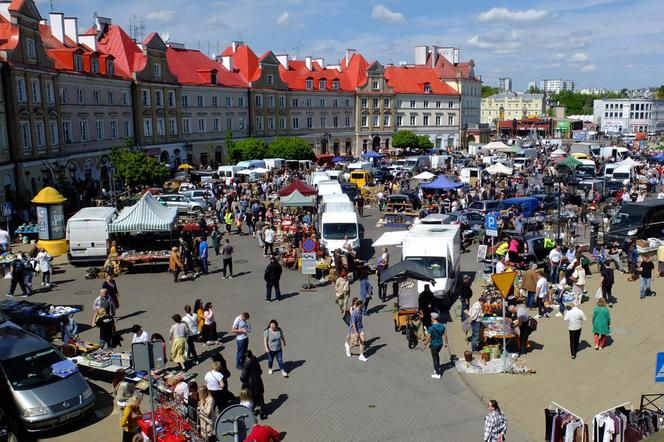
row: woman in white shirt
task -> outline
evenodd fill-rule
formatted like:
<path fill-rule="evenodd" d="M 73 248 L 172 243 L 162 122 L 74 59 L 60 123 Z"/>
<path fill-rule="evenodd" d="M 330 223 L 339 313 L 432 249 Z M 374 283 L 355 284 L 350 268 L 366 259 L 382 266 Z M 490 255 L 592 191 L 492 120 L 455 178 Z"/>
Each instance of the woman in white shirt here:
<path fill-rule="evenodd" d="M 585 287 L 586 281 L 586 273 L 579 259 L 574 264 L 574 271 L 572 275 L 573 285 L 573 290 L 580 304 L 582 299 L 582 298 L 586 291 Z"/>
<path fill-rule="evenodd" d="M 198 414 L 200 429 L 203 436 L 207 439 L 214 434 L 214 424 L 215 420 L 214 417 L 215 401 L 209 389 L 205 387 L 200 387 L 198 391 L 199 397 L 199 403 Z"/>
<path fill-rule="evenodd" d="M 51 263 L 52 257 L 46 252 L 44 248 L 40 248 L 38 253 L 36 259 L 39 265 L 42 276 L 42 281 L 41 286 L 48 288 L 50 287 L 51 275 Z"/>
<path fill-rule="evenodd" d="M 221 372 L 221 363 L 218 361 L 214 361 L 211 366 L 211 370 L 206 373 L 205 378 L 207 389 L 214 400 L 215 406 L 219 412 L 223 411 L 219 408 L 224 402 L 223 392 L 224 386 L 224 376 Z"/>
<path fill-rule="evenodd" d="M 132 340 L 132 344 L 135 343 L 149 342 L 149 334 L 145 331 L 144 331 L 140 325 L 136 324 L 132 326 L 131 331 L 133 333 Z"/>

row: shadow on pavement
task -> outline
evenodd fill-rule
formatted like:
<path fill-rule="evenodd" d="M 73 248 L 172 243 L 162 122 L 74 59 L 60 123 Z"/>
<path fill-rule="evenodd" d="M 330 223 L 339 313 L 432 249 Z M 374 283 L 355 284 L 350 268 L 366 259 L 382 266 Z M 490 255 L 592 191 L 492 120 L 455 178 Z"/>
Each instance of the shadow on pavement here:
<path fill-rule="evenodd" d="M 272 414 L 288 399 L 288 395 L 284 393 L 281 393 L 276 399 L 272 399 L 270 402 L 265 405 L 265 412 L 268 416 Z"/>
<path fill-rule="evenodd" d="M 297 360 L 295 361 L 286 362 L 284 363 L 286 370 L 287 368 L 288 373 L 291 373 L 296 369 L 300 367 L 305 364 L 306 360 Z"/>
<path fill-rule="evenodd" d="M 280 299 L 283 300 L 299 295 L 300 292 L 298 291 L 295 291 L 291 292 L 282 294 Z"/>
<path fill-rule="evenodd" d="M 133 317 L 141 315 L 148 312 L 145 310 L 139 310 L 132 313 L 126 314 L 128 315 L 119 316 L 115 319 L 118 320 L 124 320 Z"/>
<path fill-rule="evenodd" d="M 379 305 L 377 305 L 367 310 L 368 315 L 369 314 L 372 314 L 380 312 L 386 306 L 383 304 Z"/>
<path fill-rule="evenodd" d="M 380 345 L 373 346 L 366 348 L 364 353 L 366 357 L 368 357 L 374 355 L 379 350 L 384 347 L 388 345 L 386 344 L 378 344 Z"/>

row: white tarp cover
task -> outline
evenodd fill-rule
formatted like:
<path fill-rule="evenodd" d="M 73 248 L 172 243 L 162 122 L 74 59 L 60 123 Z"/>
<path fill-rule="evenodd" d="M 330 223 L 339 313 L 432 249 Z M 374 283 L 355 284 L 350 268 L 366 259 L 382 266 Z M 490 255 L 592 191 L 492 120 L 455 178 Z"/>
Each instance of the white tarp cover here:
<path fill-rule="evenodd" d="M 513 169 L 501 163 L 498 162 L 486 168 L 487 172 L 492 175 L 496 174 L 500 174 L 511 175 L 513 171 Z"/>
<path fill-rule="evenodd" d="M 385 232 L 371 245 L 374 247 L 384 247 L 398 245 L 402 244 L 404 237 L 410 232 L 406 230 L 402 231 Z"/>
<path fill-rule="evenodd" d="M 628 158 L 624 160 L 614 164 L 617 166 L 620 167 L 628 167 L 632 168 L 641 165 L 641 163 L 636 161 L 631 158 Z"/>
<path fill-rule="evenodd" d="M 482 150 L 489 150 L 507 152 L 515 152 L 519 149 L 518 148 L 517 146 L 509 146 L 506 144 L 500 141 L 493 141 L 481 147 Z"/>
<path fill-rule="evenodd" d="M 436 176 L 432 173 L 427 171 L 425 171 L 413 177 L 414 179 L 421 180 L 429 180 Z"/>

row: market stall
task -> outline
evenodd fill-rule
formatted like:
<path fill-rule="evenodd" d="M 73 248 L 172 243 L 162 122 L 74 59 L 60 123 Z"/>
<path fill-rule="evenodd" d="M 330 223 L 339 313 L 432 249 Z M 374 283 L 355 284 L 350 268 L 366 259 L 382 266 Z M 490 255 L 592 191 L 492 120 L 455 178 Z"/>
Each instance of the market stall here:
<path fill-rule="evenodd" d="M 0 313 L 4 314 L 9 320 L 29 331 L 45 339 L 51 338 L 60 332 L 60 317 L 65 316 L 72 318 L 74 314 L 81 311 L 80 307 L 76 306 L 58 306 L 45 303 L 39 303 L 22 300 L 10 299 L 0 303 Z"/>

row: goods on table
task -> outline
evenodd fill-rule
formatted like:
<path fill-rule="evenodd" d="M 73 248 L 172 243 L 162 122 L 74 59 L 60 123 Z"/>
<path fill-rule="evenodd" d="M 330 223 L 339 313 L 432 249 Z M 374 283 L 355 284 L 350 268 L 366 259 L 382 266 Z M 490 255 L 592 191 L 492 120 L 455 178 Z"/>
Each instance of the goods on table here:
<path fill-rule="evenodd" d="M 51 318 L 57 318 L 61 316 L 65 316 L 70 315 L 76 313 L 81 310 L 78 308 L 67 306 L 56 306 L 50 305 L 47 311 L 41 311 L 38 313 L 42 316 L 45 316 Z"/>
<path fill-rule="evenodd" d="M 534 374 L 535 370 L 529 370 L 525 360 L 521 358 L 515 353 L 508 353 L 504 362 L 502 358 L 492 358 L 487 361 L 482 361 L 482 352 L 472 354 L 474 357 L 471 362 L 458 359 L 454 360 L 456 369 L 461 373 L 486 374 L 490 374 L 503 373 L 503 364 L 506 364 L 505 373 L 520 374 Z"/>
<path fill-rule="evenodd" d="M 110 353 L 100 349 L 88 353 L 83 356 L 85 363 L 81 365 L 86 365 L 91 367 L 100 368 L 106 367 L 112 365 L 112 362 Z"/>
<path fill-rule="evenodd" d="M 161 251 L 151 251 L 143 252 L 131 251 L 127 251 L 123 253 L 118 258 L 121 262 L 126 263 L 138 263 L 142 262 L 165 261 L 169 261 L 170 251 L 163 250 Z"/>
<path fill-rule="evenodd" d="M 656 238 L 649 238 L 646 240 L 638 239 L 636 243 L 637 248 L 637 252 L 640 254 L 655 252 L 660 245 L 664 245 L 664 241 Z"/>
<path fill-rule="evenodd" d="M 181 413 L 186 412 L 187 409 L 176 403 L 168 403 L 159 407 L 155 410 L 154 417 L 156 432 L 158 441 L 171 442 L 189 441 L 198 439 L 190 424 L 187 420 Z M 152 427 L 151 413 L 147 413 L 137 422 L 144 436 L 151 440 L 153 434 Z"/>
<path fill-rule="evenodd" d="M 511 319 L 506 318 L 504 322 L 502 317 L 482 317 L 482 323 L 484 327 L 484 337 L 507 336 L 513 336 L 515 333 L 513 325 Z"/>
<path fill-rule="evenodd" d="M 125 368 L 130 369 L 132 366 L 132 358 L 131 354 L 127 353 L 106 351 L 99 348 L 93 351 L 90 351 L 82 355 L 79 359 L 79 365 L 95 368 L 103 368 L 112 367 L 111 371 L 115 371 L 116 369 Z"/>

